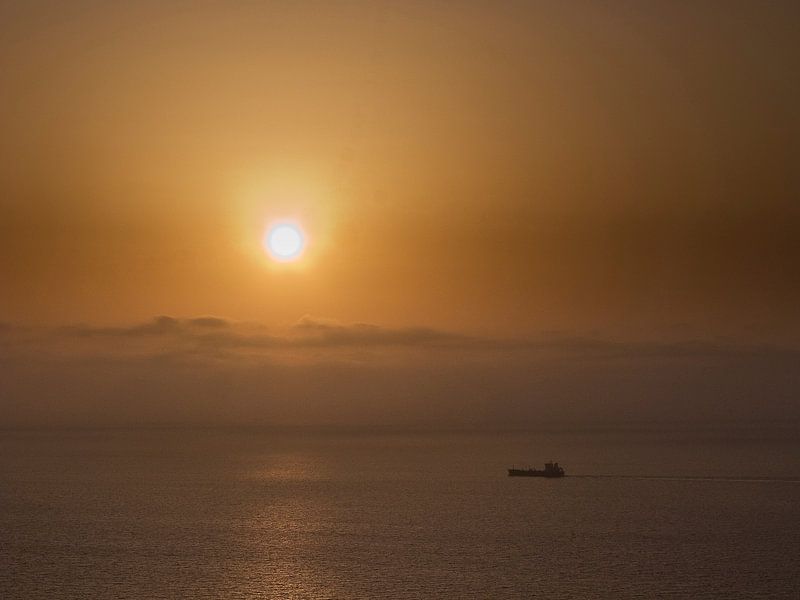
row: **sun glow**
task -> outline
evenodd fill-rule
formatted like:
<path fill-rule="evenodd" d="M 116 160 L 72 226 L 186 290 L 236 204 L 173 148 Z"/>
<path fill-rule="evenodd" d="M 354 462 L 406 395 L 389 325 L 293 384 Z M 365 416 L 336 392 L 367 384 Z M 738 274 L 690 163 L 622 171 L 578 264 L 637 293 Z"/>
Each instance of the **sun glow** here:
<path fill-rule="evenodd" d="M 305 236 L 302 230 L 297 224 L 285 222 L 280 222 L 270 226 L 263 240 L 265 249 L 274 260 L 282 262 L 288 262 L 296 260 L 300 258 L 305 250 L 306 242 Z"/>

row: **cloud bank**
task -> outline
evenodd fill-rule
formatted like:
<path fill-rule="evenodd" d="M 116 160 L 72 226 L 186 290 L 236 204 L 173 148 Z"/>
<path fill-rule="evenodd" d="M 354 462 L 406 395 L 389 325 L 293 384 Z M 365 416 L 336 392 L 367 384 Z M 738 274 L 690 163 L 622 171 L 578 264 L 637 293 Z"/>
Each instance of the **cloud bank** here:
<path fill-rule="evenodd" d="M 637 423 L 707 423 L 799 419 L 800 409 L 795 391 L 800 388 L 800 349 L 737 343 L 729 340 L 619 340 L 552 332 L 525 339 L 478 337 L 423 327 L 390 328 L 369 324 L 349 324 L 306 316 L 284 331 L 210 316 L 183 319 L 164 316 L 125 327 L 74 326 L 47 328 L 0 325 L 0 426 L 254 425 L 503 427 L 610 426 Z"/>

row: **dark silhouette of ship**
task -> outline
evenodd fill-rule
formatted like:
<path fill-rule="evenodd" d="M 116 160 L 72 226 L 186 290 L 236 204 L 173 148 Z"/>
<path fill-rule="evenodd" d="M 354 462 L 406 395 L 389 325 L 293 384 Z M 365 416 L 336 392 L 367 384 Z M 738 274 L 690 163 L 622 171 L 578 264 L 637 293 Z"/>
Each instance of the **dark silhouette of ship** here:
<path fill-rule="evenodd" d="M 538 477 L 557 478 L 565 476 L 565 471 L 558 463 L 548 462 L 545 466 L 544 470 L 538 470 L 530 468 L 526 469 L 520 469 L 512 468 L 508 469 L 508 476 Z"/>

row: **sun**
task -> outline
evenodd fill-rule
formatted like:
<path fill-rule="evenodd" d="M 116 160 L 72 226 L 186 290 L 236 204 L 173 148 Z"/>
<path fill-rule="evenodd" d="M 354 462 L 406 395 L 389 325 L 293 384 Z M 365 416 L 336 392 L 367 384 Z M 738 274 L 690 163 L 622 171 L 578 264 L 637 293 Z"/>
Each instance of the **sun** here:
<path fill-rule="evenodd" d="M 299 259 L 302 255 L 306 245 L 305 235 L 298 224 L 286 222 L 274 223 L 268 230 L 263 240 L 264 246 L 273 260 L 283 262 L 289 262 Z"/>

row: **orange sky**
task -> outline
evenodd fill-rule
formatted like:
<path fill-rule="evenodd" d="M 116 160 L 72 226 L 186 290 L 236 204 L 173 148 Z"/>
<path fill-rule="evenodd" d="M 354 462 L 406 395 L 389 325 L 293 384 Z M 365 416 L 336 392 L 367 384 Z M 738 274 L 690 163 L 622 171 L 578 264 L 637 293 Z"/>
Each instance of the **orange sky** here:
<path fill-rule="evenodd" d="M 515 329 L 666 326 L 687 320 L 700 327 L 716 315 L 758 325 L 786 316 L 799 299 L 787 251 L 797 251 L 797 207 L 798 65 L 792 5 L 733 4 L 723 12 L 701 5 L 520 3 L 446 5 L 438 3 L 125 4 L 33 2 L 5 7 L 2 22 L 2 282 L 1 310 L 6 320 L 33 322 L 124 322 L 162 314 L 209 314 L 287 324 L 306 313 L 384 323 Z M 257 246 L 266 220 L 286 213 L 302 215 L 314 241 L 303 269 L 272 271 Z"/>
<path fill-rule="evenodd" d="M 162 314 L 184 319 L 208 315 L 285 330 L 306 314 L 343 324 L 368 323 L 395 330 L 418 327 L 493 338 L 524 338 L 552 331 L 633 340 L 708 339 L 721 334 L 742 343 L 794 344 L 800 334 L 800 234 L 798 156 L 800 89 L 796 2 L 705 2 L 291 2 L 253 3 L 36 1 L 3 3 L 0 14 L 0 321 L 13 326 L 136 326 Z M 311 240 L 303 261 L 273 265 L 260 246 L 266 223 L 285 216 L 300 220 Z"/>

